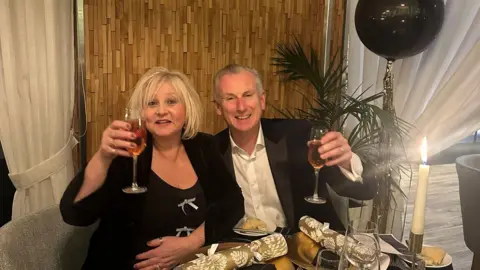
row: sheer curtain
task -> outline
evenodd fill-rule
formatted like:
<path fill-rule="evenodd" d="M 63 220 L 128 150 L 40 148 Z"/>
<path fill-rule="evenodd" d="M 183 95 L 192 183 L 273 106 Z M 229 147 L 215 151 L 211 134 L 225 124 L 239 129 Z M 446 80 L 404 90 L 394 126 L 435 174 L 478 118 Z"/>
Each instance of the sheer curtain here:
<path fill-rule="evenodd" d="M 77 143 L 71 132 L 74 96 L 74 58 L 73 1 L 63 0 L 0 0 L 0 138 L 10 173 L 10 177 L 17 190 L 14 198 L 12 214 L 13 219 L 58 203 L 67 185 L 73 177 L 72 147 Z"/>
<path fill-rule="evenodd" d="M 402 60 L 397 60 L 394 64 L 394 98 L 395 108 L 398 116 L 414 125 L 416 129 L 411 131 L 413 140 L 406 145 L 411 147 L 410 157 L 418 159 L 419 153 L 418 144 L 423 136 L 427 136 L 429 145 L 429 156 L 433 155 L 446 148 L 480 128 L 480 59 L 479 44 L 480 34 L 480 0 L 447 0 L 445 19 L 442 30 L 436 40 L 421 54 Z M 358 0 L 349 0 L 347 10 L 348 21 L 346 30 L 349 42 L 348 57 L 348 90 L 351 94 L 360 86 L 372 94 L 382 91 L 386 60 L 377 56 L 368 50 L 360 41 L 355 29 L 354 18 L 355 10 Z"/>

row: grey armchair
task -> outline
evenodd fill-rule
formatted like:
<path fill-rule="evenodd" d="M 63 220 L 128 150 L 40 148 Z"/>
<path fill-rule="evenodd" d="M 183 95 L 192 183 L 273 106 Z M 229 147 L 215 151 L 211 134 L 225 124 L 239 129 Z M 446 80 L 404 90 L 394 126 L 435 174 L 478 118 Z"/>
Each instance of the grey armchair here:
<path fill-rule="evenodd" d="M 480 192 L 480 154 L 470 155 L 462 156 L 456 159 L 456 167 L 459 180 L 459 190 L 462 216 L 464 236 L 464 239 L 467 246 L 474 254 L 474 259 L 472 265 L 472 269 L 480 269 L 480 218 L 479 214 L 480 204 L 480 200 L 478 196 Z"/>
<path fill-rule="evenodd" d="M 90 238 L 97 224 L 87 227 L 77 227 L 71 226 L 63 222 L 58 206 L 51 208 L 37 212 L 16 220 L 11 221 L 0 228 L 0 270 L 15 270 L 46 269 L 55 270 L 66 269 L 70 270 L 81 269 L 87 253 Z"/>

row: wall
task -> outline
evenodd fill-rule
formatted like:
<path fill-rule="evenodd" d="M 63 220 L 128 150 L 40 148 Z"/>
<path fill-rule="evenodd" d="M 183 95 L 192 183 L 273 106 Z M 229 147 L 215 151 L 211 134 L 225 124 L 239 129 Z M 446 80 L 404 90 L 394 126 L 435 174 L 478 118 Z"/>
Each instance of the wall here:
<path fill-rule="evenodd" d="M 204 119 L 202 131 L 213 133 L 221 131 L 225 126 L 222 119 L 216 116 L 212 102 L 212 77 L 215 71 L 230 63 L 244 64 L 256 68 L 262 76 L 269 105 L 264 116 L 271 117 L 276 115 L 272 106 L 282 109 L 303 107 L 304 105 L 299 94 L 288 90 L 289 86 L 281 83 L 274 73 L 275 69 L 270 63 L 275 54 L 274 50 L 277 43 L 291 41 L 293 33 L 298 36 L 302 44 L 311 46 L 320 53 L 322 48 L 322 36 L 324 17 L 324 5 L 323 0 L 134 0 L 85 0 L 84 5 L 87 106 L 87 159 L 91 157 L 98 147 L 103 130 L 113 119 L 121 119 L 122 112 L 136 82 L 147 69 L 154 66 L 164 66 L 182 71 L 191 78 L 205 106 Z M 343 30 L 343 0 L 336 0 L 333 17 L 332 54 L 341 46 Z"/>

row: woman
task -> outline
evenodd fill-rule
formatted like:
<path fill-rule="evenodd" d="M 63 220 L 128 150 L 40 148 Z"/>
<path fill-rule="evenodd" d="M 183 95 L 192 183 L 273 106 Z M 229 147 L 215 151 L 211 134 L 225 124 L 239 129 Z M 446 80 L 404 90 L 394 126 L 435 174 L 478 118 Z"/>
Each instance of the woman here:
<path fill-rule="evenodd" d="M 162 68 L 153 68 L 143 75 L 137 84 L 129 103 L 130 107 L 141 108 L 148 133 L 146 149 L 138 158 L 138 183 L 148 187 L 148 192 L 141 194 L 125 194 L 121 189 L 132 184 L 132 158 L 126 149 L 137 146 L 133 143 L 134 136 L 127 122 L 115 121 L 103 132 L 101 145 L 84 170 L 70 183 L 63 196 L 60 206 L 64 221 L 72 225 L 87 226 L 100 219 L 99 227 L 92 236 L 84 269 L 170 269 L 178 263 L 181 257 L 192 252 L 206 243 L 213 243 L 230 233 L 233 227 L 244 215 L 243 198 L 239 188 L 226 167 L 211 135 L 198 132 L 202 116 L 200 98 L 184 74 Z"/>

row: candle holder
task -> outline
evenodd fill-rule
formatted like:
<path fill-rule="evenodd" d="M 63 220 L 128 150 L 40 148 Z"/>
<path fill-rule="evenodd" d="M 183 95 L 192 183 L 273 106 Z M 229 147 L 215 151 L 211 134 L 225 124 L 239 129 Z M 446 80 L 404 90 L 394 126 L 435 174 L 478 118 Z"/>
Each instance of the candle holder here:
<path fill-rule="evenodd" d="M 408 245 L 409 251 L 414 252 L 412 253 L 420 254 L 422 250 L 423 244 L 423 240 L 424 234 L 416 234 L 412 232 L 410 232 Z"/>

